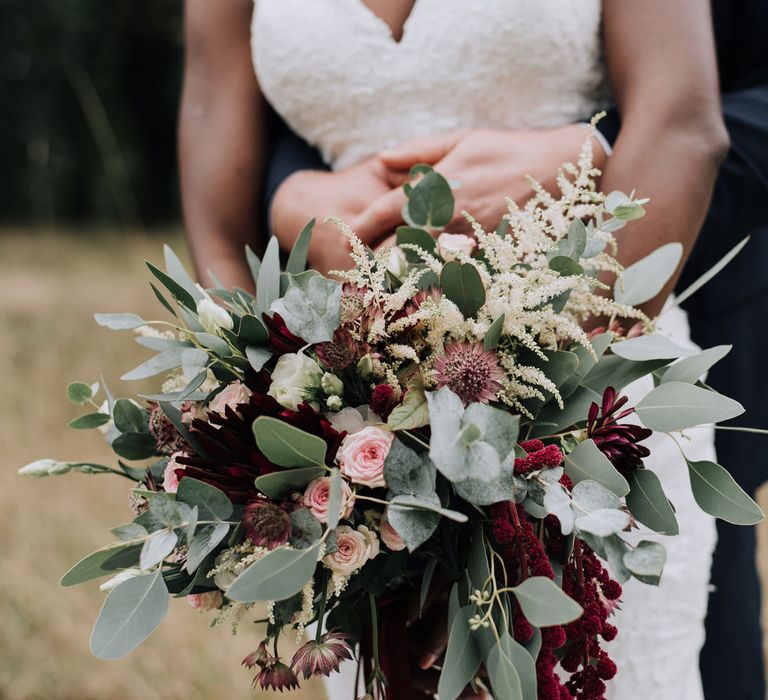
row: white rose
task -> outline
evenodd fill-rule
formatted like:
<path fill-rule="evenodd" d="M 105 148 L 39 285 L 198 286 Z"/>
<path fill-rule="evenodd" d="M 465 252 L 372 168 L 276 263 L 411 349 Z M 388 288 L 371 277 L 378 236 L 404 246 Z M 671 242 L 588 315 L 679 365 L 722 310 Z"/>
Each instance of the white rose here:
<path fill-rule="evenodd" d="M 215 303 L 209 295 L 198 285 L 198 289 L 203 290 L 203 297 L 197 304 L 196 308 L 200 323 L 207 332 L 213 334 L 217 334 L 221 328 L 232 330 L 234 326 L 232 318 L 227 311 Z"/>
<path fill-rule="evenodd" d="M 475 239 L 467 235 L 461 234 L 442 233 L 438 236 L 437 241 L 438 250 L 442 258 L 447 261 L 455 260 L 457 252 L 469 255 L 475 250 L 477 243 Z"/>
<path fill-rule="evenodd" d="M 387 263 L 387 271 L 391 273 L 395 278 L 402 279 L 407 274 L 408 268 L 406 256 L 403 250 L 397 246 L 393 246 L 390 251 Z"/>
<path fill-rule="evenodd" d="M 272 380 L 268 395 L 274 398 L 279 404 L 288 409 L 296 411 L 299 404 L 306 400 L 307 389 L 319 388 L 323 377 L 323 372 L 319 365 L 310 358 L 300 353 L 290 353 L 280 357 L 272 373 Z"/>

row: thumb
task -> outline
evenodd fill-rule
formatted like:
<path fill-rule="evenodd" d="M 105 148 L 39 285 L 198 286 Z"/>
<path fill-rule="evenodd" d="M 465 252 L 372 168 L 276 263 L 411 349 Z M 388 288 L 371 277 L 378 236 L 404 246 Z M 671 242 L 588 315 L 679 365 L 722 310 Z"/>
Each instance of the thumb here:
<path fill-rule="evenodd" d="M 353 228 L 367 245 L 381 238 L 386 234 L 390 233 L 399 225 L 403 223 L 402 208 L 406 201 L 406 196 L 402 188 L 398 188 L 383 195 L 370 204 L 358 217 Z"/>
<path fill-rule="evenodd" d="M 465 131 L 455 131 L 435 135 L 415 137 L 395 147 L 383 150 L 378 154 L 379 158 L 386 167 L 399 170 L 407 170 L 419 163 L 433 165 L 443 158 L 458 142 L 464 135 Z"/>

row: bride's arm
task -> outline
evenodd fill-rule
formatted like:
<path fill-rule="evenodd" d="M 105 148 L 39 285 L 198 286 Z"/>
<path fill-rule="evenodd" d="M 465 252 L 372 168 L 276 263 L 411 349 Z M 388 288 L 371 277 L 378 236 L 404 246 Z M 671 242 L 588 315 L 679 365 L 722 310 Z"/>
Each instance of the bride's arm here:
<path fill-rule="evenodd" d="M 646 217 L 620 232 L 619 258 L 625 264 L 631 264 L 661 245 L 673 241 L 683 243 L 687 257 L 698 235 L 707 211 L 719 165 L 728 150 L 728 137 L 722 120 L 709 4 L 698 0 L 647 0 L 640 4 L 631 0 L 606 0 L 604 7 L 605 51 L 616 101 L 622 116 L 622 125 L 613 152 L 605 167 L 601 187 L 603 191 L 636 189 L 638 195 L 652 200 Z M 646 307 L 649 312 L 658 313 L 676 278 Z"/>
<path fill-rule="evenodd" d="M 264 152 L 262 127 L 264 104 L 253 70 L 250 51 L 250 23 L 253 0 L 185 0 L 185 34 L 186 48 L 184 78 L 179 121 L 179 156 L 184 219 L 195 265 L 202 282 L 211 283 L 206 272 L 213 271 L 225 285 L 249 288 L 254 285 L 243 258 L 246 243 L 258 248 L 261 243 L 258 210 Z"/>

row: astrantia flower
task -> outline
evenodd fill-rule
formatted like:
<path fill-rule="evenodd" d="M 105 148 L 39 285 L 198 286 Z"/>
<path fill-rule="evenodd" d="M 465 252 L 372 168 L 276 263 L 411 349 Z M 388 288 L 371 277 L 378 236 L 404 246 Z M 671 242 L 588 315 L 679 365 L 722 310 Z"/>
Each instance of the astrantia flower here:
<path fill-rule="evenodd" d="M 154 404 L 150 411 L 148 427 L 150 433 L 155 439 L 158 452 L 165 455 L 169 455 L 182 449 L 186 446 L 186 443 L 177 430 L 162 410 L 159 404 Z"/>
<path fill-rule="evenodd" d="M 262 641 L 259 645 L 256 650 L 252 652 L 243 659 L 242 664 L 251 670 L 255 665 L 264 666 L 271 659 L 265 641 Z"/>
<path fill-rule="evenodd" d="M 357 347 L 355 342 L 349 331 L 344 328 L 339 328 L 334 333 L 332 341 L 320 343 L 315 346 L 314 350 L 322 364 L 329 369 L 342 370 L 351 364 L 357 358 Z"/>
<path fill-rule="evenodd" d="M 297 674 L 302 674 L 306 680 L 314 675 L 322 675 L 329 676 L 331 672 L 338 671 L 340 664 L 343 660 L 351 660 L 353 656 L 352 650 L 347 641 L 348 636 L 342 633 L 330 632 L 322 636 L 319 641 L 311 640 L 297 650 L 291 662 L 291 666 Z"/>
<path fill-rule="evenodd" d="M 488 403 L 502 387 L 501 383 L 505 377 L 494 352 L 485 350 L 481 344 L 473 344 L 466 342 L 456 342 L 446 346 L 443 353 L 437 357 L 434 366 L 436 379 L 439 387 L 447 386 L 462 399 L 465 405 L 475 402 Z"/>
<path fill-rule="evenodd" d="M 587 428 L 587 434 L 601 451 L 621 473 L 625 475 L 632 471 L 643 467 L 642 460 L 651 453 L 647 447 L 637 444 L 652 435 L 652 430 L 636 425 L 621 425 L 617 422 L 634 412 L 634 407 L 619 411 L 628 401 L 627 397 L 617 398 L 617 393 L 611 386 L 604 391 L 601 408 L 593 402 L 589 410 Z"/>
<path fill-rule="evenodd" d="M 279 690 L 281 693 L 284 689 L 291 690 L 299 688 L 298 678 L 294 672 L 290 667 L 278 660 L 274 659 L 269 661 L 254 678 L 253 687 L 259 686 L 263 689 L 268 690 Z"/>
<path fill-rule="evenodd" d="M 292 531 L 292 525 L 289 515 L 280 507 L 266 500 L 256 500 L 246 505 L 241 523 L 245 534 L 256 546 L 265 547 L 270 550 L 288 542 Z"/>

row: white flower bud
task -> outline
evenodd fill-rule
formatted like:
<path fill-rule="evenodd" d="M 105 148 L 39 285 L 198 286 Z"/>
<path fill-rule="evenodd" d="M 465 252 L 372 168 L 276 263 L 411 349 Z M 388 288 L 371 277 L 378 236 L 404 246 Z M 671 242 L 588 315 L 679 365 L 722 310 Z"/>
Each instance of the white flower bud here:
<path fill-rule="evenodd" d="M 215 303 L 209 295 L 203 291 L 203 297 L 197 304 L 197 313 L 201 324 L 208 333 L 214 334 L 218 334 L 221 328 L 229 330 L 233 330 L 234 324 L 232 318 L 227 311 Z M 199 290 L 203 289 L 198 286 Z"/>
<path fill-rule="evenodd" d="M 321 382 L 321 387 L 326 394 L 330 396 L 342 396 L 344 391 L 344 385 L 340 378 L 330 372 L 326 372 L 323 376 Z"/>
<path fill-rule="evenodd" d="M 395 278 L 402 279 L 408 274 L 408 266 L 406 256 L 403 250 L 396 246 L 392 246 L 387 262 L 387 269 Z"/>
<path fill-rule="evenodd" d="M 50 459 L 42 459 L 28 464 L 18 470 L 19 475 L 39 477 L 46 476 L 64 474 L 71 470 L 72 466 L 66 462 L 61 462 Z"/>
<path fill-rule="evenodd" d="M 341 398 L 336 395 L 332 395 L 327 398 L 326 403 L 327 408 L 332 411 L 339 411 L 342 407 L 343 403 Z"/>
<path fill-rule="evenodd" d="M 437 239 L 438 250 L 442 258 L 447 261 L 455 260 L 457 252 L 471 255 L 477 245 L 477 241 L 470 236 L 462 234 L 453 234 L 445 232 L 439 235 Z"/>
<path fill-rule="evenodd" d="M 371 375 L 373 367 L 373 363 L 372 359 L 369 355 L 365 355 L 359 359 L 357 365 L 357 369 L 359 374 L 362 378 L 366 378 Z"/>

